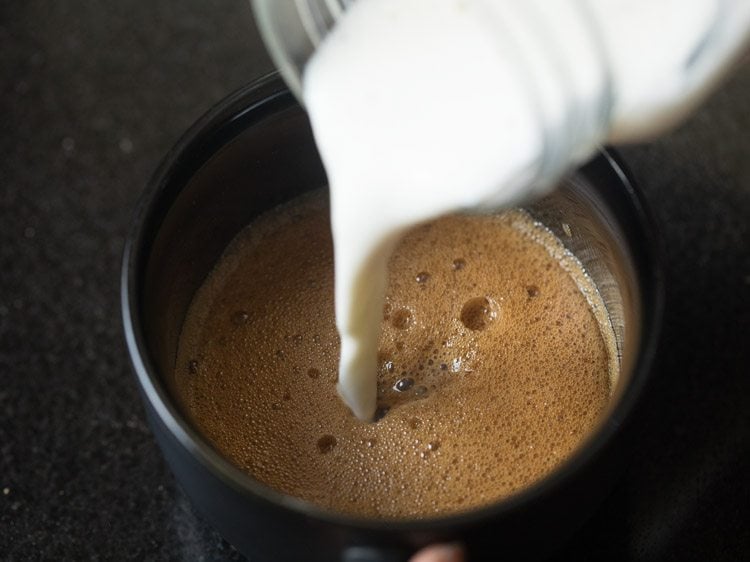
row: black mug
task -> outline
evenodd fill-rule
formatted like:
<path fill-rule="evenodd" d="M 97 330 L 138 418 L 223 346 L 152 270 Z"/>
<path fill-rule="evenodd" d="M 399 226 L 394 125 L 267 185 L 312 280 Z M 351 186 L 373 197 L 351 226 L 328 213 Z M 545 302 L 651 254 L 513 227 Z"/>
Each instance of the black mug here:
<path fill-rule="evenodd" d="M 548 476 L 508 498 L 468 512 L 424 519 L 394 521 L 356 518 L 334 513 L 267 487 L 231 464 L 191 424 L 174 397 L 172 380 L 178 338 L 190 300 L 236 234 L 261 213 L 304 192 L 327 184 L 305 113 L 277 75 L 270 75 L 232 94 L 201 118 L 165 157 L 141 199 L 125 249 L 122 274 L 122 309 L 127 344 L 150 424 L 167 461 L 187 495 L 221 534 L 251 560 L 376 561 L 405 560 L 417 549 L 431 543 L 458 540 L 466 545 L 470 560 L 547 555 L 587 519 L 611 487 L 623 458 L 622 429 L 640 398 L 649 374 L 662 315 L 663 285 L 658 238 L 636 191 L 613 154 L 604 152 L 563 181 L 553 195 L 524 207 L 574 252 L 596 284 L 607 307 L 616 337 L 622 369 L 607 416 L 572 456 Z"/>

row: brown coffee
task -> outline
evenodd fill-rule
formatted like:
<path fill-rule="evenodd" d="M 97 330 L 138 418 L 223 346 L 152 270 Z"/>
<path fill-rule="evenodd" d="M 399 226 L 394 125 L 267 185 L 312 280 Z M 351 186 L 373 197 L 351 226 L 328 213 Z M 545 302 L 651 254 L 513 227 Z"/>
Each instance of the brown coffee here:
<path fill-rule="evenodd" d="M 448 216 L 412 230 L 400 244 L 390 262 L 388 293 L 382 323 L 379 364 L 379 420 L 373 423 L 358 422 L 336 395 L 338 341 L 334 323 L 332 244 L 327 203 L 321 193 L 310 195 L 265 214 L 240 234 L 196 295 L 183 326 L 175 372 L 177 394 L 191 420 L 222 454 L 255 478 L 276 489 L 338 512 L 383 518 L 424 517 L 461 511 L 497 501 L 540 479 L 571 455 L 595 426 L 607 407 L 617 371 L 612 335 L 597 294 L 578 263 L 549 232 L 520 210 L 493 216 Z"/>

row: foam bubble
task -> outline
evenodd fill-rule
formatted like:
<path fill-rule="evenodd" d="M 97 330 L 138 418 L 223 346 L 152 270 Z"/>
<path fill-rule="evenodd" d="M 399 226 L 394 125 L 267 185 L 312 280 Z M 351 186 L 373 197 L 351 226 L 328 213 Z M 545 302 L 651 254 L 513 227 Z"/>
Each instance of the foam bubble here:
<path fill-rule="evenodd" d="M 412 313 L 408 309 L 404 308 L 399 308 L 392 314 L 391 323 L 395 329 L 404 330 L 408 328 L 412 322 Z"/>
<path fill-rule="evenodd" d="M 486 329 L 498 316 L 497 305 L 493 300 L 485 296 L 481 297 L 475 297 L 465 302 L 461 310 L 460 319 L 463 325 L 472 330 L 477 331 Z"/>
<path fill-rule="evenodd" d="M 316 444 L 318 451 L 322 454 L 326 454 L 333 450 L 337 443 L 336 438 L 332 435 L 327 434 L 319 438 Z"/>
<path fill-rule="evenodd" d="M 404 392 L 410 389 L 414 384 L 414 379 L 410 377 L 406 377 L 398 380 L 395 384 L 393 388 L 399 392 Z"/>
<path fill-rule="evenodd" d="M 188 372 L 192 375 L 194 375 L 198 373 L 199 369 L 199 363 L 196 359 L 192 359 L 188 361 L 188 366 L 187 364 Z"/>
<path fill-rule="evenodd" d="M 235 326 L 239 326 L 243 325 L 247 323 L 249 319 L 249 314 L 245 311 L 239 310 L 234 312 L 231 316 L 231 321 Z"/>

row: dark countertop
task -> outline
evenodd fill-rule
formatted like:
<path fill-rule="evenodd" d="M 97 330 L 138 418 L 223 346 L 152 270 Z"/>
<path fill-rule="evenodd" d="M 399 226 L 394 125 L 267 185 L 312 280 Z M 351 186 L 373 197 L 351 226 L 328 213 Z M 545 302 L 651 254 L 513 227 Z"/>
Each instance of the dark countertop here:
<path fill-rule="evenodd" d="M 197 516 L 173 481 L 149 432 L 122 339 L 118 297 L 121 250 L 133 206 L 157 162 L 187 126 L 220 98 L 271 67 L 253 29 L 248 1 L 171 0 L 102 2 L 25 0 L 0 4 L 0 405 L 0 559 L 72 559 L 232 560 L 242 558 Z M 668 280 L 666 317 L 655 380 L 640 415 L 633 452 L 621 481 L 591 522 L 574 537 L 560 558 L 736 560 L 750 556 L 750 345 L 750 60 L 746 60 L 732 79 L 680 130 L 656 142 L 622 151 L 643 190 L 666 240 Z"/>

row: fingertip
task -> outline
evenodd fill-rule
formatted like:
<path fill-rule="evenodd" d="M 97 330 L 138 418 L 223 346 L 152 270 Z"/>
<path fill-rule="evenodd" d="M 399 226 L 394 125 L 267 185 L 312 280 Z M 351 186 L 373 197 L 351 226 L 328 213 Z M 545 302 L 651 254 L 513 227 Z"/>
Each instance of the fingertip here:
<path fill-rule="evenodd" d="M 431 545 L 421 550 L 412 557 L 409 562 L 465 562 L 465 554 L 463 546 L 459 543 L 445 543 L 447 544 Z"/>

